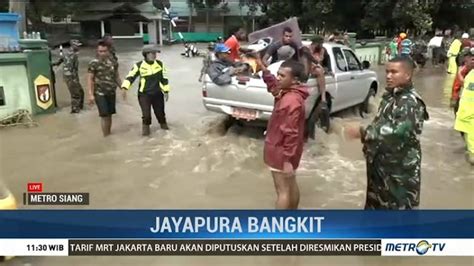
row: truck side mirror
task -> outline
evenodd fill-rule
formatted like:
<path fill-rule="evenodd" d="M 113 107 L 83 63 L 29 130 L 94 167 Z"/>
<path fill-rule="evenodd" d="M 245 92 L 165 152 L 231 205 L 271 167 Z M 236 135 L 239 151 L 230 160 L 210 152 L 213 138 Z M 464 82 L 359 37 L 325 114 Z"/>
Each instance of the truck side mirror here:
<path fill-rule="evenodd" d="M 362 62 L 362 68 L 365 69 L 369 69 L 370 67 L 370 62 L 365 60 Z"/>

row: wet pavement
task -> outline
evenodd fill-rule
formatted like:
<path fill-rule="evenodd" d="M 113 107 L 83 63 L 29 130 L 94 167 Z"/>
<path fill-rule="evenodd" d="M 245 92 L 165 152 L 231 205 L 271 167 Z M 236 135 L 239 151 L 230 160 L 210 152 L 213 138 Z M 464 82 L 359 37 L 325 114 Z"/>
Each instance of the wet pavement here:
<path fill-rule="evenodd" d="M 151 138 L 141 138 L 141 117 L 135 91 L 130 91 L 127 101 L 119 100 L 113 123 L 113 135 L 105 139 L 101 135 L 97 109 L 91 108 L 77 115 L 69 114 L 69 96 L 61 77 L 61 71 L 57 72 L 58 103 L 62 108 L 54 114 L 35 117 L 40 126 L 31 128 L 15 127 L 0 130 L 0 178 L 4 180 L 17 198 L 21 199 L 28 182 L 43 182 L 45 192 L 89 192 L 91 205 L 86 208 L 149 208 L 254 209 L 273 208 L 275 196 L 272 178 L 263 163 L 263 128 L 233 126 L 226 133 L 223 126 L 224 116 L 205 111 L 201 101 L 201 86 L 198 81 L 202 58 L 187 59 L 180 56 L 181 46 L 165 47 L 161 56 L 168 68 L 172 90 L 166 109 L 171 131 L 165 132 L 159 129 L 154 119 Z M 416 72 L 415 84 L 428 106 L 432 120 L 426 122 L 422 138 L 423 155 L 421 209 L 474 209 L 474 168 L 468 165 L 464 158 L 464 146 L 459 133 L 453 130 L 453 114 L 443 99 L 442 87 L 444 76 L 443 69 L 426 69 Z M 301 192 L 300 208 L 323 209 L 362 209 L 365 198 L 365 166 L 359 141 L 343 139 L 339 130 L 343 125 L 363 121 L 351 110 L 339 113 L 332 121 L 332 131 L 328 134 L 318 130 L 317 139 L 307 144 L 297 176 Z M 473 265 L 473 258 L 380 258 L 358 257 L 132 257 L 122 258 L 105 257 L 83 257 L 79 258 L 18 258 L 5 265 L 131 265 L 312 265 L 317 262 L 326 265 L 416 265 Z M 119 51 L 121 77 L 123 78 L 133 63 L 142 59 L 139 51 Z M 86 65 L 92 52 L 85 50 L 81 62 L 82 85 L 85 89 Z M 384 72 L 379 68 L 379 79 L 384 83 Z"/>

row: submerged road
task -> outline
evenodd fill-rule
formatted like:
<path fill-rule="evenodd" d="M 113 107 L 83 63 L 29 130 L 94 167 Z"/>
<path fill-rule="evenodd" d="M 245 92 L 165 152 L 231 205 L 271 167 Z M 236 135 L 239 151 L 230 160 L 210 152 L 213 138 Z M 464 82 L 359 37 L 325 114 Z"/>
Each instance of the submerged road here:
<path fill-rule="evenodd" d="M 105 140 L 101 135 L 97 109 L 91 108 L 77 115 L 69 114 L 69 95 L 58 70 L 57 88 L 60 110 L 54 114 L 36 117 L 39 127 L 29 128 L 17 127 L 0 130 L 0 177 L 20 200 L 28 182 L 42 182 L 46 192 L 87 192 L 91 195 L 89 208 L 123 209 L 146 208 L 254 209 L 273 208 L 275 196 L 272 178 L 263 163 L 263 129 L 235 126 L 224 132 L 222 115 L 206 112 L 201 101 L 201 86 L 198 81 L 202 58 L 189 59 L 180 57 L 182 46 L 164 47 L 161 58 L 168 67 L 172 89 L 167 107 L 167 114 L 171 128 L 169 132 L 160 131 L 154 118 L 151 138 L 141 138 L 141 117 L 135 91 L 129 93 L 128 101 L 119 100 L 113 124 L 113 135 Z M 431 120 L 426 123 L 422 138 L 423 155 L 421 209 L 474 209 L 474 169 L 465 162 L 463 151 L 464 145 L 458 132 L 453 131 L 453 114 L 445 104 L 442 89 L 444 74 L 443 69 L 424 69 L 416 73 L 415 85 L 429 107 Z M 333 130 L 329 135 L 319 130 L 315 141 L 310 141 L 306 146 L 301 165 L 297 174 L 301 192 L 301 209 L 363 209 L 366 184 L 365 165 L 359 141 L 343 139 L 337 131 L 341 126 L 363 120 L 349 110 L 333 118 Z M 354 257 L 95 257 L 77 257 L 73 258 L 18 258 L 5 265 L 269 265 L 402 265 L 473 265 L 473 258 L 388 258 Z M 141 51 L 119 50 L 121 76 L 124 77 L 133 63 L 141 60 Z M 80 63 L 82 83 L 85 89 L 86 68 L 93 52 L 84 49 Z M 383 87 L 385 73 L 380 67 L 377 71 Z"/>

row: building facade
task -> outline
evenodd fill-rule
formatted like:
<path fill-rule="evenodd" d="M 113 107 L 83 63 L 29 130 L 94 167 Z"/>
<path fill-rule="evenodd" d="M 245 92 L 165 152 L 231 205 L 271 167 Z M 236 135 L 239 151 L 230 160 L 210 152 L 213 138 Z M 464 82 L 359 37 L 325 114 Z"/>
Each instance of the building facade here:
<path fill-rule="evenodd" d="M 108 33 L 116 39 L 139 39 L 149 43 L 154 43 L 163 45 L 165 41 L 180 39 L 179 31 L 186 41 L 207 41 L 218 36 L 224 37 L 230 34 L 232 29 L 239 26 L 247 26 L 247 31 L 252 31 L 255 27 L 255 18 L 262 15 L 260 10 L 251 13 L 248 6 L 241 6 L 239 0 L 227 0 L 212 8 L 202 8 L 190 6 L 187 1 L 179 0 L 171 0 L 170 14 L 175 23 L 171 23 L 170 17 L 165 12 L 154 7 L 151 0 L 137 6 L 126 2 L 112 3 L 100 3 L 92 5 L 74 15 L 72 20 L 80 23 L 84 39 L 98 39 Z"/>

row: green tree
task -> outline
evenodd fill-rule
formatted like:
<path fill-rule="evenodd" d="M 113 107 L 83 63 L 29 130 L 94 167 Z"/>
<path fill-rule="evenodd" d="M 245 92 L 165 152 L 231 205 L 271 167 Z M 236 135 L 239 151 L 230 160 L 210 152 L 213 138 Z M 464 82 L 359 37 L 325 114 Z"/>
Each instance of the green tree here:
<path fill-rule="evenodd" d="M 9 5 L 8 1 L 3 1 L 1 2 L 0 3 L 0 12 L 8 12 L 9 10 Z"/>
<path fill-rule="evenodd" d="M 397 1 L 387 0 L 363 0 L 363 17 L 361 21 L 360 29 L 364 31 L 373 30 L 380 30 L 389 29 L 394 27 L 392 16 L 393 9 L 394 9 Z"/>
<path fill-rule="evenodd" d="M 251 17 L 252 23 L 252 28 L 251 26 L 252 31 L 255 31 L 256 27 L 256 13 L 259 9 L 259 1 L 253 0 L 239 0 L 239 5 L 241 9 L 245 6 L 247 6 L 249 11 L 248 12 L 246 15 L 250 17 Z M 245 19 L 244 21 L 243 19 L 244 24 L 246 23 Z"/>
<path fill-rule="evenodd" d="M 335 17 L 333 16 L 334 12 L 334 0 L 326 0 L 318 1 L 306 0 L 303 4 L 303 10 L 306 10 L 302 15 L 301 20 L 304 25 L 304 29 L 314 30 L 317 28 L 321 29 L 330 28 L 335 24 Z"/>
<path fill-rule="evenodd" d="M 31 22 L 33 31 L 45 31 L 45 25 L 42 21 L 43 16 L 58 18 L 63 18 L 73 13 L 78 10 L 80 10 L 87 4 L 82 2 L 76 1 L 72 1 L 50 0 L 46 1 L 38 0 L 29 0 L 29 1 L 26 7 L 26 14 L 28 18 Z"/>
<path fill-rule="evenodd" d="M 427 31 L 431 30 L 433 22 L 431 15 L 429 12 L 429 6 L 420 2 L 416 0 L 399 0 L 394 8 L 392 16 L 395 22 L 396 27 L 402 30 L 405 29 L 413 29 L 421 31 Z"/>
<path fill-rule="evenodd" d="M 452 28 L 456 26 L 466 30 L 474 25 L 474 1 L 470 0 L 436 0 L 433 6 L 432 10 L 433 24 L 433 28 L 438 28 L 443 29 Z"/>
<path fill-rule="evenodd" d="M 432 30 L 436 28 L 452 28 L 456 25 L 466 30 L 474 24 L 474 0 L 468 0 L 344 0 L 296 0 L 292 1 L 280 0 L 241 0 L 241 4 L 254 5 L 259 5 L 266 14 L 263 19 L 268 20 L 266 26 L 283 21 L 290 17 L 299 17 L 300 27 L 304 32 L 316 28 L 330 30 L 338 29 L 359 32 L 367 32 L 377 30 L 383 30 L 391 33 L 407 29 L 423 32 Z"/>

